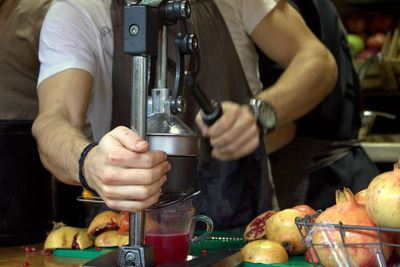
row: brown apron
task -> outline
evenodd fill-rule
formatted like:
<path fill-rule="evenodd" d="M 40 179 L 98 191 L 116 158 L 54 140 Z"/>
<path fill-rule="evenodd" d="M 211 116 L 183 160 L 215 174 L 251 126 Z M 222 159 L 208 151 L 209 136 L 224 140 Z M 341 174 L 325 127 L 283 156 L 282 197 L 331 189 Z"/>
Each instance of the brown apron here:
<path fill-rule="evenodd" d="M 242 230 L 257 215 L 271 208 L 268 178 L 268 161 L 263 142 L 254 153 L 235 161 L 223 162 L 211 158 L 209 140 L 202 138 L 196 186 L 203 193 L 193 199 L 197 213 L 207 215 L 213 219 L 216 229 L 233 229 Z M 251 95 L 242 67 L 225 23 L 217 7 L 212 0 L 192 0 L 192 14 L 188 22 L 191 32 L 195 33 L 199 39 L 200 52 L 202 65 L 198 79 L 199 86 L 210 98 L 219 101 L 228 100 L 240 103 L 245 103 Z M 114 32 L 114 55 L 113 78 L 113 105 L 113 114 L 129 114 L 130 103 L 120 101 L 130 100 L 126 85 L 130 83 L 130 56 L 124 55 L 122 48 L 122 22 L 117 18 L 122 19 L 121 5 L 116 11 L 117 1 L 114 1 L 111 10 Z M 188 110 L 179 118 L 200 134 L 195 122 L 195 116 L 199 109 L 192 96 L 189 88 L 185 88 L 184 97 L 188 104 Z M 169 58 L 175 59 L 173 43 L 176 36 L 176 28 L 169 27 Z M 174 71 L 171 71 L 168 78 L 168 87 L 173 89 Z M 130 121 L 126 118 L 117 120 L 128 126 Z"/>

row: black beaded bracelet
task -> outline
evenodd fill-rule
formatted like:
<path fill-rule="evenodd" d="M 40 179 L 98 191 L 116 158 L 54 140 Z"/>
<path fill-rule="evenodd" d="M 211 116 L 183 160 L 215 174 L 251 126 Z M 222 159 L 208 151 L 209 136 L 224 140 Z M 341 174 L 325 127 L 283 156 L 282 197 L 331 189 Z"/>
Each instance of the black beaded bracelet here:
<path fill-rule="evenodd" d="M 84 188 L 92 193 L 97 194 L 88 184 L 83 174 L 83 169 L 84 161 L 87 155 L 92 148 L 98 144 L 98 142 L 95 142 L 91 143 L 84 148 L 80 156 L 79 161 L 79 178 L 80 182 Z"/>

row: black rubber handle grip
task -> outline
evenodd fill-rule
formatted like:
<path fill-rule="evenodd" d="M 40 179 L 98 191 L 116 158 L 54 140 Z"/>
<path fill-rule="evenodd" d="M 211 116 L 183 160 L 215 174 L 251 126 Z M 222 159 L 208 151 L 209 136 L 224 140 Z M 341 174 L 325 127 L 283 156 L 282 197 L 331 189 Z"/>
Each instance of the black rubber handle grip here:
<path fill-rule="evenodd" d="M 212 112 L 207 114 L 202 109 L 201 114 L 203 120 L 206 125 L 210 126 L 217 120 L 222 116 L 222 108 L 219 102 L 213 102 L 212 104 L 213 108 Z"/>
<path fill-rule="evenodd" d="M 201 113 L 204 123 L 208 125 L 209 126 L 213 124 L 217 119 L 221 117 L 222 113 L 222 108 L 219 102 L 213 101 L 210 100 L 201 89 L 198 85 L 194 85 L 192 89 L 192 92 L 195 99 L 199 105 L 201 109 Z"/>

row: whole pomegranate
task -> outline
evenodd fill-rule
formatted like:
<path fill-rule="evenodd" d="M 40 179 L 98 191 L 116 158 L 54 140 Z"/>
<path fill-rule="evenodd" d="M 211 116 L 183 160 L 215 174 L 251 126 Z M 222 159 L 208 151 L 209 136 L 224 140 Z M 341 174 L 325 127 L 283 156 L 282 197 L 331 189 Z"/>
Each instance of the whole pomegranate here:
<path fill-rule="evenodd" d="M 367 17 L 365 14 L 359 13 L 352 13 L 347 17 L 345 19 L 345 25 L 348 31 L 348 32 L 357 33 L 363 32 L 367 29 L 368 23 Z"/>
<path fill-rule="evenodd" d="M 378 33 L 380 32 L 385 33 L 390 30 L 391 27 L 393 23 L 393 19 L 391 16 L 379 15 L 373 17 L 369 24 L 369 31 L 372 33 Z"/>
<path fill-rule="evenodd" d="M 400 163 L 395 163 L 393 171 L 385 172 L 375 177 L 368 186 L 365 198 L 365 204 L 369 215 L 374 222 L 382 227 L 400 228 Z"/>
<path fill-rule="evenodd" d="M 286 251 L 282 245 L 278 243 L 268 240 L 256 240 L 248 243 L 241 249 L 241 253 L 243 257 L 243 261 L 253 263 L 272 264 L 288 262 L 289 259 Z"/>
<path fill-rule="evenodd" d="M 307 214 L 311 215 L 315 215 L 316 213 L 316 211 L 311 207 L 307 205 L 303 204 L 304 205 L 298 205 L 293 207 L 292 209 L 294 209 L 304 212 L 305 216 Z"/>
<path fill-rule="evenodd" d="M 345 244 L 358 244 L 356 245 L 343 246 L 342 237 L 338 228 L 335 228 L 331 225 L 342 223 L 350 226 L 366 226 L 375 227 L 376 225 L 369 216 L 364 206 L 357 203 L 353 194 L 347 187 L 342 190 L 336 190 L 336 205 L 328 208 L 318 216 L 315 222 L 318 226 L 315 227 L 312 237 L 312 241 L 315 245 L 316 250 L 323 266 L 357 266 L 361 267 L 368 266 L 379 266 L 377 259 L 377 255 L 380 251 L 379 240 L 378 232 L 375 230 L 364 230 L 347 228 L 343 230 L 344 236 L 343 236 Z M 382 242 L 387 243 L 392 243 L 393 239 L 389 232 L 381 232 Z M 383 246 L 383 252 L 385 260 L 388 260 L 393 250 L 393 246 Z M 362 245 L 359 243 L 375 243 L 375 245 L 369 244 Z"/>
<path fill-rule="evenodd" d="M 301 243 L 302 237 L 295 222 L 295 218 L 298 217 L 302 218 L 307 214 L 313 215 L 317 212 L 310 207 L 306 205 L 301 205 L 295 207 L 282 210 L 274 214 L 266 221 L 265 226 L 267 239 L 271 240 L 283 245 L 287 251 L 289 255 L 298 255 L 303 254 L 306 250 L 306 246 Z M 305 236 L 305 230 L 303 229 L 303 233 Z"/>
<path fill-rule="evenodd" d="M 377 33 L 368 37 L 366 43 L 367 47 L 372 48 L 374 48 L 380 50 L 382 47 L 384 43 L 386 36 L 384 33 Z"/>
<path fill-rule="evenodd" d="M 244 232 L 244 239 L 248 241 L 264 238 L 266 233 L 265 232 L 265 222 L 276 212 L 273 210 L 269 210 L 259 215 L 248 224 Z"/>

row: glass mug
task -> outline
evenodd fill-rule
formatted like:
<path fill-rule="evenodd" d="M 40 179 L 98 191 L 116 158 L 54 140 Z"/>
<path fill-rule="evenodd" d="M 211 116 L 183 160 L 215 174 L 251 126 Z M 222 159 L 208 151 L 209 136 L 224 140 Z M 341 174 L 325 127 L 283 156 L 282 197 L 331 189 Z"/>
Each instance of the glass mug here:
<path fill-rule="evenodd" d="M 213 222 L 209 217 L 202 215 L 195 215 L 195 210 L 192 205 L 192 198 L 161 208 L 147 209 L 145 213 L 146 218 L 145 235 L 145 243 L 153 245 L 156 264 L 170 262 L 178 262 L 185 261 L 189 253 L 189 244 L 194 243 L 198 243 L 202 241 L 210 235 L 213 229 Z M 200 237 L 193 238 L 193 232 L 197 221 L 201 221 L 205 223 L 207 227 L 204 233 Z"/>

